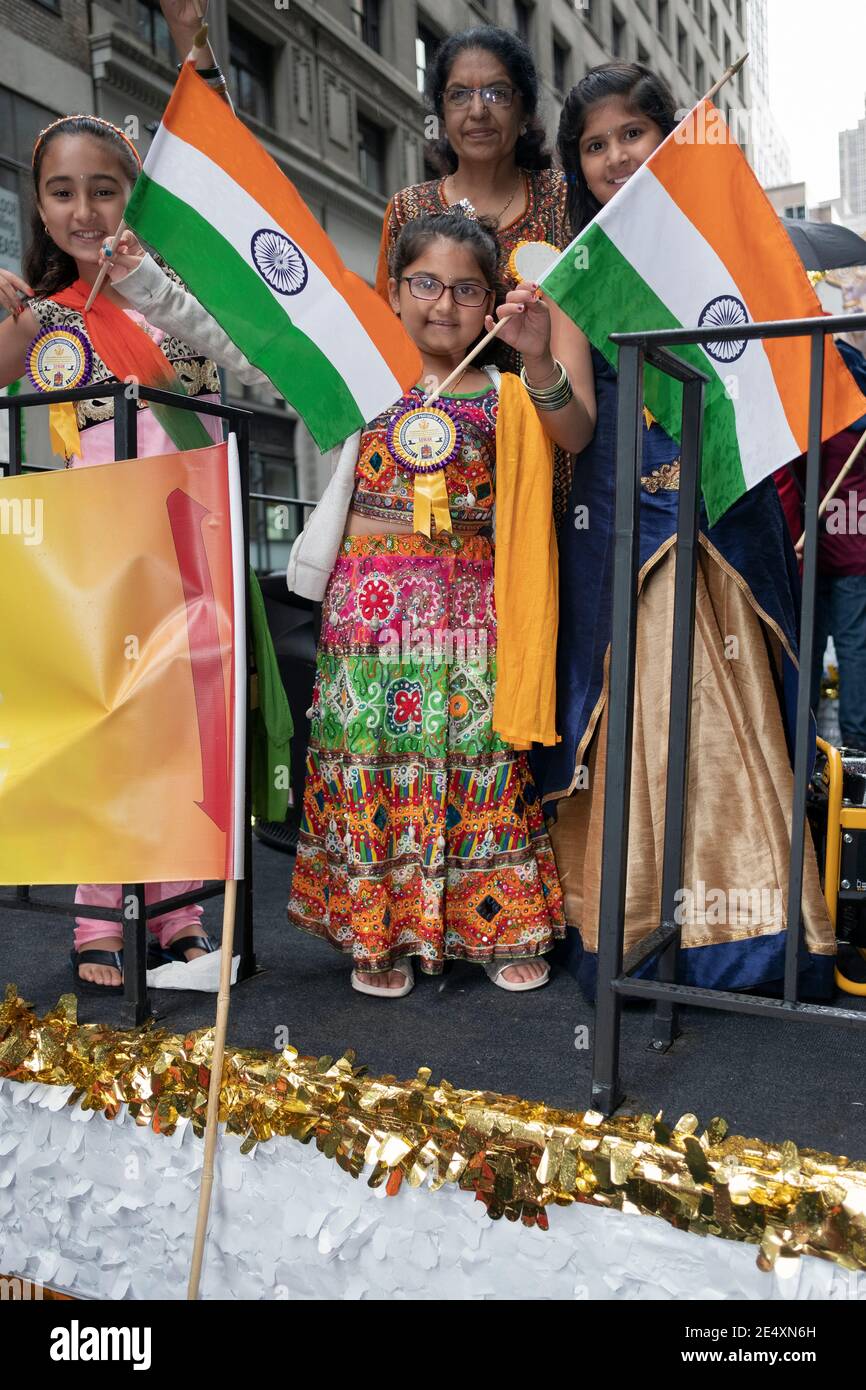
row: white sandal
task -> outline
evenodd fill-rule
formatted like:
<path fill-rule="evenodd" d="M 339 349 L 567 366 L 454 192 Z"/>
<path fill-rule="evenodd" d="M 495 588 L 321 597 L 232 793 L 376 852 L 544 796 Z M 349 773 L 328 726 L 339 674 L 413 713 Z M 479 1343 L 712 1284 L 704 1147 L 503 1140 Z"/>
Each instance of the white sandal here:
<path fill-rule="evenodd" d="M 411 958 L 406 957 L 394 962 L 390 968 L 404 975 L 404 984 L 399 988 L 392 988 L 366 983 L 360 979 L 354 968 L 351 974 L 351 982 L 352 988 L 361 993 L 374 996 L 390 998 L 401 998 L 408 994 L 414 986 L 414 975 Z M 362 973 L 381 973 L 379 972 L 366 972 Z"/>
<path fill-rule="evenodd" d="M 539 960 L 539 956 L 522 958 L 502 959 L 482 965 L 492 982 L 500 988 L 512 992 L 520 992 L 536 989 L 546 984 L 550 976 L 550 968 L 548 963 L 544 961 L 544 973 L 531 981 L 512 982 L 502 978 L 503 972 L 511 966 Z"/>

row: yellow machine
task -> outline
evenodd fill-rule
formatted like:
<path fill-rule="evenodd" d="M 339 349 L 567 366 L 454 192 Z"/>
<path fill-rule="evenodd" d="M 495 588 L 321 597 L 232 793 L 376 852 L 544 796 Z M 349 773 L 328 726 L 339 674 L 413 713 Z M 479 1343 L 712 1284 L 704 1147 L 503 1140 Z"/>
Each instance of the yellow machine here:
<path fill-rule="evenodd" d="M 824 766 L 816 769 L 812 788 L 821 791 L 822 807 L 826 795 L 826 820 L 821 829 L 824 833 L 823 878 L 824 894 L 829 916 L 839 939 L 848 941 L 866 961 L 866 795 L 866 755 L 838 748 L 818 737 L 817 746 L 824 759 Z M 866 996 L 866 983 L 848 979 L 837 966 L 835 974 L 837 987 L 851 995 Z"/>

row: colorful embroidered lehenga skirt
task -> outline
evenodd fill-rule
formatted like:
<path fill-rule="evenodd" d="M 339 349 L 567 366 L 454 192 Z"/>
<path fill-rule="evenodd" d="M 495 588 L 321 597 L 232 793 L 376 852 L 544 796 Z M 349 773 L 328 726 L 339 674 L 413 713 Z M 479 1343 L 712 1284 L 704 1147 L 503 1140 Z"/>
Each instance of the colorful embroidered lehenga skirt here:
<path fill-rule="evenodd" d="M 325 596 L 314 693 L 302 824 L 288 910 L 289 921 L 352 955 L 359 970 L 385 970 L 401 957 L 415 955 L 424 973 L 439 974 L 446 959 L 489 960 L 545 954 L 565 932 L 562 897 L 539 798 L 525 756 L 497 737 L 491 728 L 496 662 L 492 544 L 483 536 L 416 535 L 352 536 L 344 541 Z"/>

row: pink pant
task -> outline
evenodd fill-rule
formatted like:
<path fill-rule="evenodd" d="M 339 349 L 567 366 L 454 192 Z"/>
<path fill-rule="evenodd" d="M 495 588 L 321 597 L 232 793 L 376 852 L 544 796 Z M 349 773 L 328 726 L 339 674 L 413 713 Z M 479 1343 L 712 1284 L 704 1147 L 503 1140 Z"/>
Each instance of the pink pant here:
<path fill-rule="evenodd" d="M 181 928 L 199 927 L 203 909 L 198 904 L 188 904 L 160 916 L 148 918 L 148 927 L 159 939 L 161 945 L 165 946 L 180 933 Z M 76 918 L 74 941 L 76 950 L 81 950 L 86 944 L 95 940 L 123 934 L 123 923 L 87 918 Z M 77 886 L 74 902 L 108 908 L 120 908 L 122 885 L 98 885 L 91 884 Z M 202 887 L 201 881 L 184 881 L 173 883 L 151 883 L 145 885 L 145 903 L 149 904 Z"/>

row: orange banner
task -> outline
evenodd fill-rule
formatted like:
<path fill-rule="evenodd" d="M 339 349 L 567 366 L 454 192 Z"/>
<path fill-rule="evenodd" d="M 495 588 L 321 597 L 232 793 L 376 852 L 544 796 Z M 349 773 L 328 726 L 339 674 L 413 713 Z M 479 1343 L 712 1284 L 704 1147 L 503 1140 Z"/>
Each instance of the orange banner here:
<path fill-rule="evenodd" d="M 242 563 L 233 443 L 183 453 L 0 481 L 0 883 L 144 882 L 235 877 L 238 816 L 236 686 L 236 606 L 243 632 Z"/>

